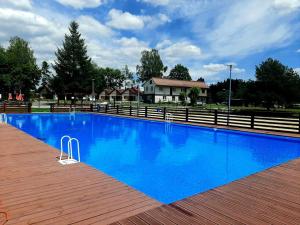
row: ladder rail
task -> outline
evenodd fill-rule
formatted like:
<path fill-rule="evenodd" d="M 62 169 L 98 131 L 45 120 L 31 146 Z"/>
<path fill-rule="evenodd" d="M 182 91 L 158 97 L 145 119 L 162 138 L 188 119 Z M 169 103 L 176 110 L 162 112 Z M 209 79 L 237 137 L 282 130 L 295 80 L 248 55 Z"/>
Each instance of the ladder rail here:
<path fill-rule="evenodd" d="M 68 147 L 67 145 L 68 151 L 68 159 L 71 159 L 69 158 L 70 156 L 70 151 L 69 142 L 71 138 L 69 135 L 65 135 L 61 137 L 61 149 L 60 160 L 62 160 L 63 153 L 64 151 L 63 144 L 63 140 L 66 138 L 68 138 L 68 143 L 67 141 Z"/>
<path fill-rule="evenodd" d="M 173 121 L 173 114 L 169 113 L 166 114 L 166 119 L 165 120 L 170 123 L 171 122 Z"/>
<path fill-rule="evenodd" d="M 0 116 L 0 123 L 4 123 L 7 124 L 7 115 L 5 113 L 1 113 Z"/>
<path fill-rule="evenodd" d="M 71 138 L 68 142 L 69 147 L 70 149 L 71 155 L 71 159 L 73 159 L 73 149 L 72 142 L 74 141 L 76 143 L 78 158 L 78 162 L 80 162 L 80 147 L 79 140 L 76 138 Z"/>

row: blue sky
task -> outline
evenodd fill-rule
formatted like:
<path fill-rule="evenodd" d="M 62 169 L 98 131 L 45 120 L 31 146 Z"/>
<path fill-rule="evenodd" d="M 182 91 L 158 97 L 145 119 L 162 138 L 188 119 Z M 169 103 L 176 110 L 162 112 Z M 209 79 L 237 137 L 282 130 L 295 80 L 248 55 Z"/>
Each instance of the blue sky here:
<path fill-rule="evenodd" d="M 10 37 L 17 35 L 28 40 L 34 50 L 39 63 L 43 60 L 53 62 L 55 49 L 61 45 L 64 35 L 71 20 L 75 20 L 79 23 L 81 32 L 86 41 L 89 53 L 93 60 L 100 66 L 109 66 L 121 69 L 126 63 L 135 72 L 135 67 L 139 62 L 141 50 L 157 48 L 161 55 L 163 62 L 170 68 L 179 63 L 188 67 L 193 78 L 204 77 L 209 84 L 225 79 L 228 75 L 227 63 L 234 64 L 233 78 L 254 79 L 255 65 L 269 57 L 273 57 L 300 72 L 300 0 L 180 0 L 46 0 L 42 1 L 34 0 L 0 0 L 0 44 L 6 46 Z"/>

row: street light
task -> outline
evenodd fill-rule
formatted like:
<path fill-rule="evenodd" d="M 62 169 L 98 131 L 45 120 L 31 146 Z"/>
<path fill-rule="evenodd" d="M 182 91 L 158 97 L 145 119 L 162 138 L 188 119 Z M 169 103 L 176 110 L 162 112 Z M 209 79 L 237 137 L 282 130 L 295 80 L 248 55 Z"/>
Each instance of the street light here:
<path fill-rule="evenodd" d="M 92 79 L 92 101 L 95 102 L 95 96 L 94 83 L 95 79 Z"/>
<path fill-rule="evenodd" d="M 231 86 L 232 71 L 233 65 L 231 64 L 227 65 L 229 66 L 230 73 L 229 80 L 229 90 L 228 103 L 228 107 L 227 122 L 227 127 L 229 124 L 229 120 L 231 109 L 231 94 L 232 84 Z"/>

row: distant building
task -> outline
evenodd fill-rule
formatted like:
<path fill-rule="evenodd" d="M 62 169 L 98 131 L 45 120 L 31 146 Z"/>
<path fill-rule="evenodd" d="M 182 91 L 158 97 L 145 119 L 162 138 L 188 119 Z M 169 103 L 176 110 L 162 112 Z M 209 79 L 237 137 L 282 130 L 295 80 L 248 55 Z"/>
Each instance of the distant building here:
<path fill-rule="evenodd" d="M 138 97 L 139 95 L 141 100 L 142 92 L 135 87 L 131 87 L 133 88 L 119 89 L 107 89 L 101 92 L 99 96 L 99 99 L 102 101 L 137 101 L 138 99 Z"/>
<path fill-rule="evenodd" d="M 187 102 L 191 102 L 188 96 L 189 92 L 192 87 L 197 87 L 200 89 L 200 93 L 198 101 L 204 103 L 207 99 L 207 94 L 208 86 L 204 82 L 192 81 L 175 80 L 162 78 L 153 78 L 148 81 L 144 83 L 144 100 L 149 103 L 170 102 L 179 102 L 179 96 L 181 92 L 186 93 L 187 98 Z"/>

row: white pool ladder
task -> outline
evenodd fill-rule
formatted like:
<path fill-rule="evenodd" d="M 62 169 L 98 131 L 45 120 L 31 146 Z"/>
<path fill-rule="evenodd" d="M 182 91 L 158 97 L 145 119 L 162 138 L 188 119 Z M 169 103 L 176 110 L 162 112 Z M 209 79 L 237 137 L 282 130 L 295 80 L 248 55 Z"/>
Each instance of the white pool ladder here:
<path fill-rule="evenodd" d="M 80 162 L 80 147 L 79 140 L 75 138 L 73 138 L 67 135 L 64 135 L 61 139 L 61 152 L 60 157 L 58 162 L 62 164 L 62 165 L 66 165 L 73 164 Z M 67 140 L 67 146 L 68 150 L 67 157 L 66 159 L 62 159 L 64 151 L 63 145 L 66 138 Z M 78 156 L 78 160 L 74 159 L 73 156 L 73 151 L 72 142 L 75 142 L 76 144 Z"/>
<path fill-rule="evenodd" d="M 165 117 L 166 122 L 170 123 L 171 122 L 173 121 L 173 114 L 169 113 L 166 113 L 166 119 Z"/>
<path fill-rule="evenodd" d="M 0 123 L 4 123 L 7 124 L 7 115 L 5 113 L 1 113 L 0 116 Z"/>

